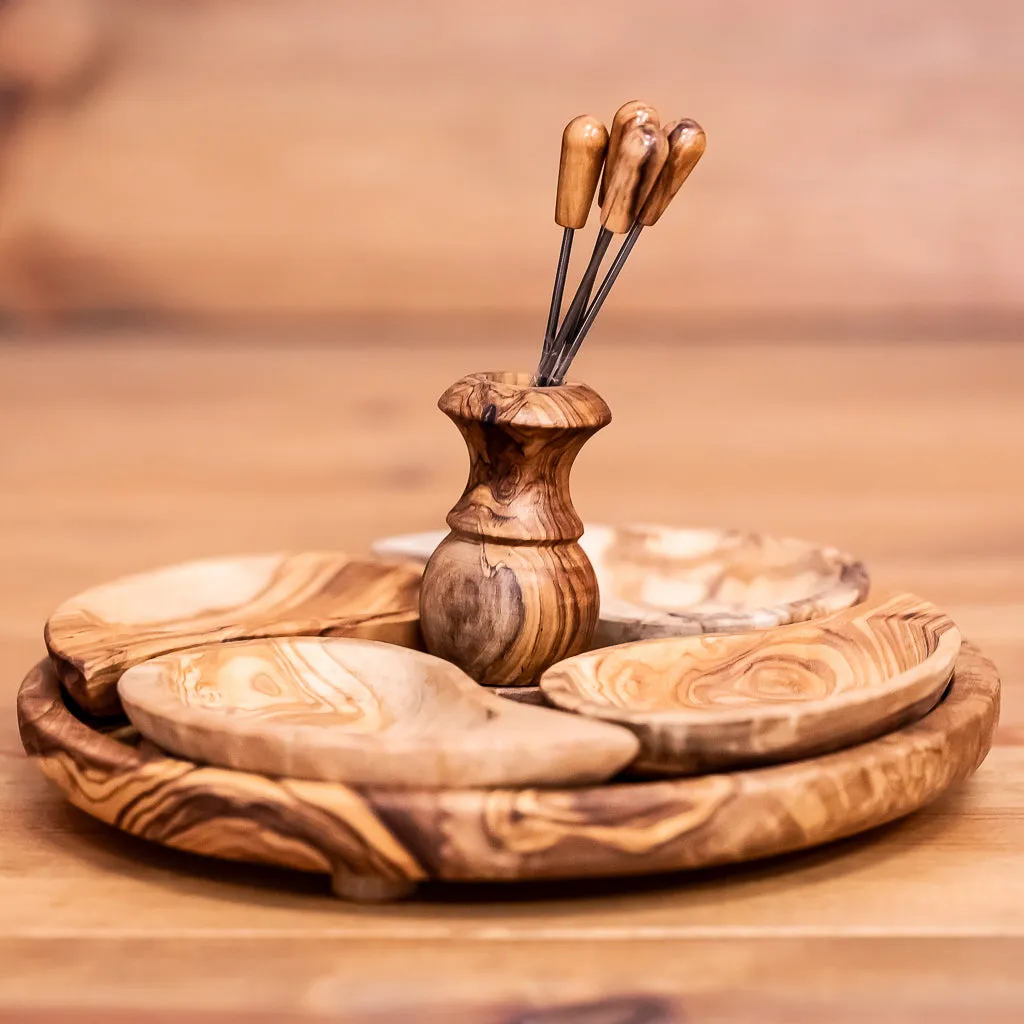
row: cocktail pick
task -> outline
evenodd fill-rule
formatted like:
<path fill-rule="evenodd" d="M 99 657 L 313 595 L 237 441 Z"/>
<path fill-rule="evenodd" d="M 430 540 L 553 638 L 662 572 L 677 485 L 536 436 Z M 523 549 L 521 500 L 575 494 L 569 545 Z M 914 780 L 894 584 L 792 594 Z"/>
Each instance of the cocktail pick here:
<path fill-rule="evenodd" d="M 566 125 L 562 137 L 555 210 L 555 222 L 564 229 L 556 271 L 552 297 L 542 351 L 541 362 L 549 355 L 555 340 L 573 239 L 574 231 L 585 226 L 601 174 L 609 138 L 607 129 L 599 120 L 589 115 L 580 115 Z"/>
<path fill-rule="evenodd" d="M 643 101 L 631 100 L 621 106 L 614 115 L 608 144 L 608 154 L 598 196 L 599 206 L 604 207 L 608 184 L 613 172 L 624 131 L 631 126 L 649 124 L 656 128 L 660 126 L 660 118 L 655 108 Z"/>
<path fill-rule="evenodd" d="M 667 137 L 658 127 L 649 124 L 631 126 L 623 135 L 614 169 L 609 180 L 602 211 L 602 224 L 605 229 L 614 234 L 623 234 L 629 231 L 646 201 L 667 161 L 670 149 Z"/>
<path fill-rule="evenodd" d="M 668 157 L 594 298 L 582 319 L 575 336 L 567 347 L 562 348 L 556 363 L 549 373 L 549 379 L 553 384 L 561 381 L 584 340 L 644 227 L 651 226 L 658 221 L 704 152 L 707 141 L 703 129 L 692 119 L 684 118 L 670 124 L 666 130 L 668 141 Z"/>
<path fill-rule="evenodd" d="M 615 168 L 609 177 L 602 209 L 602 226 L 598 233 L 593 253 L 547 358 L 542 364 L 538 376 L 538 383 L 547 384 L 552 370 L 573 338 L 583 317 L 604 256 L 614 234 L 627 232 L 650 191 L 668 155 L 667 139 L 656 126 L 649 121 L 642 124 L 633 124 L 623 131 L 615 157 Z"/>

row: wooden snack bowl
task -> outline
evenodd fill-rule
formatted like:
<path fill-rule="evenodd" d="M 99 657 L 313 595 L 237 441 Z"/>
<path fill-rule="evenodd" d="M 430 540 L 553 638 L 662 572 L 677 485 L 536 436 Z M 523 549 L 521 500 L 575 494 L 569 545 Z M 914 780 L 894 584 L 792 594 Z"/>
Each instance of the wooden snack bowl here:
<path fill-rule="evenodd" d="M 217 765 L 271 775 L 368 785 L 414 788 L 580 785 L 604 781 L 634 759 L 640 744 L 628 729 L 540 707 L 500 699 L 447 661 L 390 644 L 343 638 L 291 637 L 205 645 L 164 655 L 129 669 L 117 683 L 122 705 L 134 725 L 151 741 L 175 754 Z"/>
<path fill-rule="evenodd" d="M 329 552 L 306 552 L 198 560 L 126 577 L 90 589 L 64 602 L 48 619 L 44 634 L 47 647 L 65 687 L 80 706 L 94 715 L 119 713 L 116 684 L 125 669 L 164 653 L 205 643 L 269 636 L 302 635 L 338 635 L 380 640 L 412 647 L 420 646 L 418 602 L 420 571 L 410 563 Z"/>
<path fill-rule="evenodd" d="M 684 529 L 655 525 L 612 526 L 589 524 L 579 543 L 593 565 L 600 590 L 600 612 L 592 648 L 651 638 L 766 629 L 825 616 L 864 600 L 869 590 L 869 577 L 862 562 L 836 549 L 794 539 L 781 539 L 733 530 Z M 425 562 L 446 535 L 442 530 L 379 539 L 372 547 L 376 554 Z"/>
<path fill-rule="evenodd" d="M 644 774 L 683 775 L 811 757 L 878 736 L 913 721 L 934 707 L 949 683 L 961 644 L 961 634 L 950 618 L 930 603 L 907 593 L 863 603 L 823 619 L 753 633 L 667 638 L 635 642 L 582 654 L 553 666 L 540 678 L 541 691 L 552 704 L 577 714 L 630 727 L 640 741 L 641 753 L 631 768 Z"/>
<path fill-rule="evenodd" d="M 999 710 L 999 679 L 994 665 L 974 648 L 964 644 L 947 695 L 928 715 L 896 732 L 837 753 L 782 766 L 692 778 L 569 789 L 421 790 L 378 789 L 287 779 L 199 765 L 165 755 L 146 744 L 137 746 L 91 727 L 68 711 L 54 668 L 46 661 L 29 672 L 17 697 L 22 743 L 42 770 L 78 808 L 131 834 L 197 853 L 331 874 L 336 894 L 358 900 L 401 896 L 427 878 L 461 881 L 588 877 L 661 873 L 761 858 L 818 845 L 881 825 L 920 808 L 975 771 L 989 750 Z"/>

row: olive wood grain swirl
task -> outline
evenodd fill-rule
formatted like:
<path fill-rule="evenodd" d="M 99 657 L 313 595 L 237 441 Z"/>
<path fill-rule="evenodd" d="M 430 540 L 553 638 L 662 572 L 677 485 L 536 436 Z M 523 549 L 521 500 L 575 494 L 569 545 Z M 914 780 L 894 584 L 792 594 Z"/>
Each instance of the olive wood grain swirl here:
<path fill-rule="evenodd" d="M 639 100 L 631 100 L 621 106 L 614 115 L 610 131 L 604 170 L 598 193 L 598 205 L 604 208 L 609 184 L 617 163 L 623 134 L 629 127 L 649 125 L 655 129 L 660 128 L 660 118 L 658 113 L 651 105 Z"/>
<path fill-rule="evenodd" d="M 115 685 L 126 669 L 158 655 L 204 643 L 282 635 L 334 635 L 386 641 L 409 647 L 421 647 L 418 608 L 420 574 L 415 565 L 375 558 L 357 558 L 338 552 L 301 552 L 199 560 L 124 577 L 88 590 L 64 602 L 48 619 L 44 632 L 45 643 L 66 687 L 79 705 L 94 714 L 111 714 L 120 711 Z"/>
<path fill-rule="evenodd" d="M 206 645 L 168 654 L 129 669 L 117 685 L 125 712 L 144 735 L 162 748 L 191 759 L 271 775 L 368 785 L 424 788 L 594 784 L 614 775 L 635 757 L 639 743 L 628 729 L 507 700 L 478 685 L 451 663 L 391 644 L 345 638 L 302 637 L 262 639 Z"/>
<path fill-rule="evenodd" d="M 691 119 L 683 118 L 666 126 L 665 132 L 668 148 L 667 158 L 639 214 L 639 223 L 644 226 L 652 226 L 658 221 L 705 151 L 707 139 L 701 126 Z"/>
<path fill-rule="evenodd" d="M 587 385 L 573 383 L 547 388 L 532 387 L 529 375 L 504 372 L 471 374 L 452 385 L 439 400 L 439 407 L 453 420 L 465 439 L 470 455 L 469 479 L 462 496 L 446 518 L 451 532 L 434 551 L 424 571 L 420 604 L 421 626 L 428 651 L 456 664 L 483 685 L 529 685 L 546 666 L 587 648 L 598 618 L 598 587 L 593 568 L 578 542 L 584 527 L 571 502 L 569 480 L 572 464 L 586 440 L 612 419 L 609 408 Z"/>
<path fill-rule="evenodd" d="M 804 541 L 733 530 L 693 530 L 636 525 L 617 528 L 588 528 L 583 543 L 597 569 L 603 595 L 595 647 L 649 638 L 768 629 L 781 625 L 818 618 L 862 601 L 869 592 L 870 580 L 865 564 L 844 552 Z"/>
<path fill-rule="evenodd" d="M 808 757 L 868 739 L 912 721 L 933 707 L 948 684 L 961 644 L 961 633 L 944 611 L 912 594 L 899 594 L 863 603 L 821 620 L 752 633 L 656 639 L 602 649 L 561 662 L 544 673 L 540 687 L 550 702 L 566 710 L 630 728 L 641 742 L 641 752 L 633 766 L 636 771 L 660 774 L 690 774 Z"/>
<path fill-rule="evenodd" d="M 650 125 L 633 125 L 623 134 L 614 169 L 611 173 L 607 190 L 602 206 L 602 224 L 609 231 L 619 234 L 629 231 L 652 190 L 668 157 L 669 142 L 661 131 Z"/>
<path fill-rule="evenodd" d="M 281 779 L 195 765 L 99 733 L 69 713 L 51 665 L 45 661 L 28 673 L 18 697 L 19 726 L 25 750 L 78 808 L 129 833 L 200 854 L 332 873 L 338 894 L 361 898 L 401 895 L 421 879 L 503 880 L 649 874 L 755 859 L 807 848 L 881 825 L 922 807 L 978 768 L 989 749 L 999 710 L 999 680 L 994 665 L 974 648 L 964 644 L 948 694 L 930 714 L 902 730 L 836 754 L 777 767 L 695 778 L 564 790 L 377 790 Z"/>

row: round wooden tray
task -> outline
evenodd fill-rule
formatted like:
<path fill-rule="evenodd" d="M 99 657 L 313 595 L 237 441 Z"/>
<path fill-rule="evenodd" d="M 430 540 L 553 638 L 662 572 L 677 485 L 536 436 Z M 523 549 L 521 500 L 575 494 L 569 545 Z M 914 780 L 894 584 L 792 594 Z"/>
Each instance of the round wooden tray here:
<path fill-rule="evenodd" d="M 117 828 L 162 844 L 207 855 L 331 874 L 337 895 L 355 899 L 393 898 L 408 893 L 420 880 L 505 880 L 648 874 L 750 860 L 807 848 L 881 825 L 924 806 L 977 768 L 989 750 L 999 708 L 999 677 L 994 665 L 974 647 L 964 644 L 947 694 L 934 710 L 915 723 L 883 737 L 837 753 L 781 766 L 684 779 L 567 789 L 435 790 L 387 790 L 267 777 L 173 759 L 121 729 L 115 733 L 100 733 L 70 712 L 51 664 L 43 661 L 26 676 L 17 699 L 24 748 L 77 807 Z"/>

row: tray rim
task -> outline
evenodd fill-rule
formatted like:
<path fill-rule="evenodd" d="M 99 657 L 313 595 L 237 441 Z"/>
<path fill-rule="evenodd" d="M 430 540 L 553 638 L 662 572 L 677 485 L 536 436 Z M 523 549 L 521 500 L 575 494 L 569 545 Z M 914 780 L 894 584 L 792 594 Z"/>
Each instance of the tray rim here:
<path fill-rule="evenodd" d="M 176 848 L 226 859 L 272 864 L 333 875 L 337 893 L 354 897 L 402 894 L 423 879 L 486 881 L 654 874 L 757 859 L 817 846 L 885 824 L 921 808 L 976 770 L 988 753 L 999 712 L 1000 684 L 996 666 L 974 646 L 964 643 L 946 696 L 930 713 L 902 729 L 843 751 L 789 764 L 688 778 L 609 784 L 575 789 L 387 790 L 270 777 L 199 765 L 128 745 L 91 727 L 70 712 L 52 664 L 44 659 L 24 679 L 17 698 L 20 733 L 27 753 L 78 808 L 124 831 Z M 841 812 L 830 818 L 818 805 L 831 795 Z"/>

